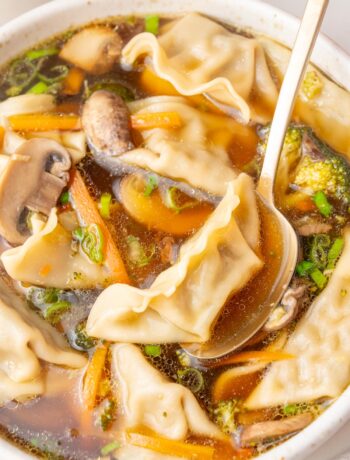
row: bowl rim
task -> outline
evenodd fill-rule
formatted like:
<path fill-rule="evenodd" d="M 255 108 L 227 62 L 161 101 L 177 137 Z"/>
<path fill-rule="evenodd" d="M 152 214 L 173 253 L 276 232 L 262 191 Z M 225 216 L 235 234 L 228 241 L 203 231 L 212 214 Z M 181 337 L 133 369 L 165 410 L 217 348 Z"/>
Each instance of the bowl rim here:
<path fill-rule="evenodd" d="M 157 12 L 165 14 L 174 13 L 174 4 L 177 3 L 175 9 L 179 14 L 196 10 L 227 21 L 227 13 L 236 7 L 240 14 L 233 14 L 232 23 L 258 33 L 269 35 L 286 46 L 291 46 L 300 22 L 296 17 L 260 0 L 207 0 L 203 3 L 199 0 L 154 0 L 150 2 L 145 0 L 89 0 L 54 0 L 35 8 L 8 22 L 0 27 L 0 45 L 2 49 L 0 65 L 44 39 L 67 29 L 72 25 L 87 24 L 86 20 L 81 21 L 71 13 L 83 7 L 97 12 L 91 19 L 112 16 L 101 12 L 105 9 L 109 11 L 116 9 L 114 15 L 124 13 L 118 9 L 118 5 L 123 10 L 135 11 L 139 14 Z M 258 457 L 259 460 L 299 460 L 315 450 L 338 430 L 350 417 L 350 386 L 344 391 L 327 410 L 305 429 L 277 447 Z M 339 84 L 350 90 L 350 56 L 338 45 L 324 34 L 320 35 L 311 58 L 312 62 Z M 34 458 L 1 437 L 0 442 L 0 455 L 6 455 L 7 460 L 33 459 Z M 41 28 L 45 20 L 52 25 Z M 19 35 L 26 38 L 24 47 L 22 39 L 18 40 Z M 65 23 L 64 27 L 59 26 L 60 21 Z M 84 13 L 87 18 L 89 12 Z"/>

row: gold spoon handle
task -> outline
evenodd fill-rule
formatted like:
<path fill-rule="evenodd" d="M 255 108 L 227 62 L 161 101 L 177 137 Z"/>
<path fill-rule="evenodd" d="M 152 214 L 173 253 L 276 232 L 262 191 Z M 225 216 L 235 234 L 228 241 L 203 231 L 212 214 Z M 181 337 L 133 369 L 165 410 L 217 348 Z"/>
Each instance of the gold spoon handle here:
<path fill-rule="evenodd" d="M 269 135 L 263 166 L 257 188 L 257 191 L 264 197 L 268 204 L 274 205 L 273 191 L 277 167 L 285 136 L 291 117 L 300 84 L 303 78 L 308 62 L 311 53 L 325 13 L 328 5 L 328 0 L 308 0 L 307 4 L 291 55 L 286 73 L 284 77 L 273 118 Z"/>

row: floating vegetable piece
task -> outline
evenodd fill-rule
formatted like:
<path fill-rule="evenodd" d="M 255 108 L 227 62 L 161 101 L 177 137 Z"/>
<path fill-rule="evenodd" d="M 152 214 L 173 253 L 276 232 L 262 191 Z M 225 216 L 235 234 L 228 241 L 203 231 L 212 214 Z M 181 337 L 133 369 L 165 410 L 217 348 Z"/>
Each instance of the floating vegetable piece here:
<path fill-rule="evenodd" d="M 49 88 L 49 86 L 44 82 L 40 81 L 32 87 L 27 91 L 27 94 L 44 94 L 48 92 Z"/>
<path fill-rule="evenodd" d="M 145 31 L 151 33 L 155 35 L 157 35 L 159 31 L 159 16 L 155 15 L 149 15 L 145 17 Z"/>
<path fill-rule="evenodd" d="M 82 395 L 83 401 L 87 409 L 91 410 L 95 407 L 98 390 L 100 382 L 105 365 L 108 350 L 107 346 L 103 345 L 103 346 L 97 348 L 94 353 L 88 365 L 85 375 L 83 385 Z"/>
<path fill-rule="evenodd" d="M 97 225 L 100 230 L 104 240 L 104 262 L 110 271 L 110 275 L 108 278 L 115 282 L 124 283 L 129 283 L 129 278 L 122 259 L 117 247 L 111 235 L 98 210 L 97 206 L 91 197 L 80 174 L 77 170 L 74 170 L 71 176 L 72 180 L 70 190 L 72 200 L 77 211 L 84 223 L 88 226 L 92 224 Z"/>
<path fill-rule="evenodd" d="M 205 460 L 214 460 L 215 449 L 210 446 L 199 445 L 191 443 L 167 439 L 155 435 L 143 434 L 129 431 L 127 434 L 127 441 L 132 445 L 152 450 L 169 456 L 182 457 L 192 460 L 198 459 Z"/>
<path fill-rule="evenodd" d="M 328 281 L 328 278 L 317 268 L 312 271 L 311 270 L 310 276 L 311 278 L 317 286 L 318 288 L 322 290 L 326 285 Z"/>
<path fill-rule="evenodd" d="M 48 215 L 57 202 L 63 188 L 68 184 L 68 174 L 71 164 L 71 160 L 67 151 L 57 142 L 47 139 L 31 139 L 22 144 L 16 151 L 16 156 L 29 156 L 29 161 L 24 162 L 19 159 L 13 159 L 1 176 L 0 185 L 0 234 L 13 244 L 21 244 L 29 237 L 29 231 L 27 225 L 23 224 L 23 217 L 28 210 Z"/>
<path fill-rule="evenodd" d="M 146 180 L 140 175 L 130 175 L 121 180 L 120 193 L 121 202 L 126 210 L 134 219 L 150 228 L 176 235 L 185 235 L 199 228 L 209 216 L 213 209 L 213 207 L 207 203 L 198 203 L 198 205 L 192 208 L 185 209 L 180 213 L 175 212 L 165 206 L 158 190 L 156 190 L 149 196 L 145 196 Z"/>
<path fill-rule="evenodd" d="M 158 187 L 159 181 L 157 176 L 152 174 L 151 174 L 147 176 L 147 180 L 144 192 L 144 196 L 150 196 L 154 190 Z"/>
<path fill-rule="evenodd" d="M 111 205 L 112 197 L 110 193 L 103 193 L 100 198 L 99 207 L 98 205 L 101 216 L 105 219 L 109 219 L 110 217 L 110 209 Z"/>
<path fill-rule="evenodd" d="M 129 234 L 126 240 L 128 245 L 128 256 L 131 263 L 132 264 L 140 268 L 148 265 L 151 261 L 155 253 L 155 245 L 150 245 L 146 253 L 145 249 L 141 243 L 139 238 Z"/>
<path fill-rule="evenodd" d="M 93 92 L 97 91 L 102 90 L 110 92 L 116 95 L 121 97 L 125 102 L 129 102 L 134 100 L 135 98 L 134 94 L 131 89 L 130 89 L 123 84 L 115 80 L 111 79 L 104 79 L 97 82 L 90 87 L 90 86 L 87 87 L 85 96 L 90 97 Z"/>
<path fill-rule="evenodd" d="M 333 243 L 329 250 L 328 255 L 328 263 L 326 268 L 329 269 L 334 269 L 336 263 L 342 252 L 344 245 L 344 239 L 342 238 L 336 238 Z"/>
<path fill-rule="evenodd" d="M 225 434 L 230 434 L 234 432 L 236 427 L 235 419 L 235 415 L 238 410 L 236 400 L 228 400 L 226 401 L 222 401 L 218 403 L 213 412 L 214 417 L 216 422 Z"/>
<path fill-rule="evenodd" d="M 43 64 L 43 58 L 34 63 L 27 59 L 18 59 L 13 62 L 6 76 L 6 80 L 10 86 L 6 92 L 7 96 L 13 97 L 19 95 L 23 91 L 31 84 L 32 84 L 37 77 L 40 70 Z"/>
<path fill-rule="evenodd" d="M 179 213 L 184 210 L 189 208 L 193 208 L 199 204 L 198 201 L 194 201 L 194 200 L 187 201 L 182 204 L 179 203 L 177 197 L 179 190 L 175 187 L 171 187 L 166 190 L 165 199 L 165 204 L 168 208 L 177 213 Z"/>
<path fill-rule="evenodd" d="M 103 431 L 107 431 L 112 423 L 115 419 L 116 415 L 116 402 L 113 400 L 108 400 L 107 405 L 104 410 L 100 417 L 100 424 L 102 428 Z"/>
<path fill-rule="evenodd" d="M 59 54 L 59 49 L 55 47 L 51 47 L 49 48 L 45 48 L 41 49 L 31 50 L 26 53 L 25 57 L 31 61 L 32 61 L 45 57 L 53 56 Z"/>
<path fill-rule="evenodd" d="M 69 69 L 69 71 L 62 83 L 63 87 L 63 93 L 70 96 L 79 94 L 82 88 L 85 76 L 84 72 L 80 69 L 76 67 L 72 67 L 74 68 Z"/>
<path fill-rule="evenodd" d="M 52 113 L 44 113 L 40 114 L 35 114 L 13 115 L 8 118 L 10 126 L 14 131 L 30 132 L 41 131 L 39 132 L 59 130 L 77 131 L 81 129 L 80 118 L 76 115 Z"/>
<path fill-rule="evenodd" d="M 109 27 L 99 26 L 85 28 L 77 33 L 65 43 L 60 53 L 60 58 L 67 61 L 93 75 L 100 75 L 109 72 L 116 64 L 121 52 L 122 46 L 122 41 L 118 33 Z"/>
<path fill-rule="evenodd" d="M 202 374 L 200 370 L 190 367 L 186 367 L 188 368 L 178 370 L 177 373 L 178 378 L 178 382 L 184 385 L 190 389 L 193 393 L 197 393 L 203 389 L 204 385 L 204 379 Z"/>
<path fill-rule="evenodd" d="M 159 357 L 161 354 L 161 346 L 159 345 L 145 345 L 144 348 L 145 353 L 147 356 L 154 357 Z"/>
<path fill-rule="evenodd" d="M 116 441 L 114 441 L 107 444 L 101 448 L 101 455 L 105 457 L 106 456 L 112 453 L 116 450 L 120 448 L 121 446 L 120 442 Z"/>
<path fill-rule="evenodd" d="M 73 231 L 73 237 L 79 241 L 84 252 L 88 256 L 93 263 L 102 264 L 104 260 L 104 240 L 102 232 L 98 225 L 99 224 L 91 224 L 87 227 L 80 227 Z"/>
<path fill-rule="evenodd" d="M 44 312 L 44 317 L 52 324 L 56 324 L 60 321 L 61 317 L 65 312 L 69 310 L 71 306 L 70 302 L 66 301 L 58 301 L 48 306 Z"/>
<path fill-rule="evenodd" d="M 329 202 L 324 192 L 323 191 L 319 191 L 314 195 L 313 200 L 319 211 L 323 216 L 328 217 L 332 214 L 333 208 L 333 207 Z"/>

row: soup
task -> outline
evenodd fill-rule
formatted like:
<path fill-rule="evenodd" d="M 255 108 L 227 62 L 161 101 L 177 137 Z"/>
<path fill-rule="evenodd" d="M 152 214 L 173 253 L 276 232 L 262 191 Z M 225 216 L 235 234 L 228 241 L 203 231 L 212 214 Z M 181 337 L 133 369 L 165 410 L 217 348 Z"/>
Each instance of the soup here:
<path fill-rule="evenodd" d="M 24 53 L 1 70 L 0 103 L 0 231 L 1 239 L 0 322 L 0 424 L 3 437 L 40 458 L 75 459 L 250 459 L 271 448 L 308 426 L 350 383 L 347 346 L 350 335 L 347 264 L 350 249 L 349 218 L 349 127 L 347 111 L 350 95 L 312 66 L 308 68 L 284 143 L 275 190 L 276 202 L 300 235 L 302 254 L 289 288 L 264 325 L 241 349 L 215 360 L 195 359 L 188 351 L 199 350 L 203 357 L 209 345 L 222 346 L 262 308 L 279 270 L 283 249 L 276 224 L 255 193 L 279 88 L 290 52 L 267 37 L 258 37 L 192 12 L 184 17 L 118 17 L 71 30 Z"/>

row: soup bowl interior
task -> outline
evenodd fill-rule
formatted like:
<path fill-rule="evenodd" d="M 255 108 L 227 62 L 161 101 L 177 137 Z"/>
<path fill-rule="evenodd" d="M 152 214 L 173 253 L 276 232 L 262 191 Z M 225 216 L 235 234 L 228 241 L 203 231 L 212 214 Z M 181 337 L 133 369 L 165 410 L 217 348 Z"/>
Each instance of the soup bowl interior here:
<path fill-rule="evenodd" d="M 20 17 L 0 28 L 0 43 L 1 49 L 0 64 L 4 64 L 25 49 L 29 48 L 37 43 L 71 27 L 81 25 L 110 16 L 151 13 L 168 14 L 181 14 L 192 11 L 198 11 L 243 28 L 267 35 L 288 46 L 292 46 L 298 28 L 299 20 L 264 3 L 254 0 L 194 0 L 154 0 L 150 2 L 145 0 L 78 0 L 55 0 Z M 260 460 L 288 460 L 304 458 L 336 432 L 350 417 L 350 388 L 348 388 L 334 404 L 307 428 L 297 435 L 267 453 L 260 456 Z M 350 90 L 350 57 L 327 38 L 320 35 L 312 57 L 313 63 L 340 85 Z M 0 440 L 0 457 L 9 460 L 32 458 L 4 440 Z"/>

